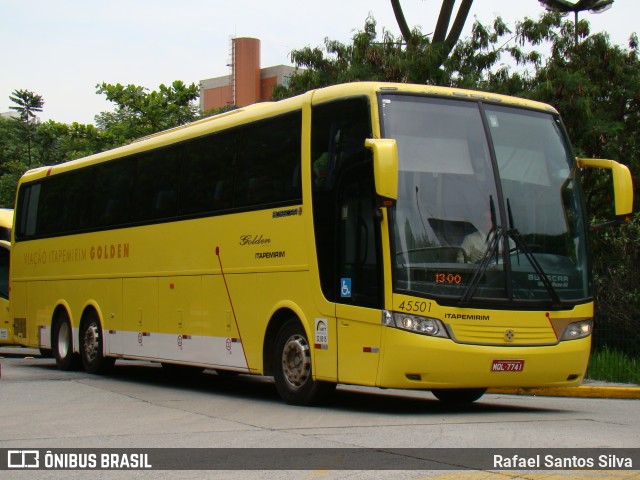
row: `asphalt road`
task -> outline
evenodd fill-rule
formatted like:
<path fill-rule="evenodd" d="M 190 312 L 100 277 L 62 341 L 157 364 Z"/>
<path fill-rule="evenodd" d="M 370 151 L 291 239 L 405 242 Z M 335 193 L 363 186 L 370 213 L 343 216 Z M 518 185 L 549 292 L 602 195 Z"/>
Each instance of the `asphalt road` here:
<path fill-rule="evenodd" d="M 52 359 L 12 357 L 0 359 L 0 449 L 159 448 L 252 448 L 313 449 L 351 448 L 389 449 L 400 448 L 497 448 L 576 448 L 580 449 L 633 448 L 640 446 L 640 401 L 625 399 L 552 397 L 500 394 L 487 394 L 478 402 L 462 407 L 447 406 L 436 400 L 430 393 L 343 386 L 339 386 L 332 403 L 321 407 L 295 407 L 284 404 L 278 397 L 271 379 L 247 376 L 223 377 L 211 372 L 192 378 L 168 379 L 159 365 L 145 362 L 117 362 L 113 372 L 106 377 L 57 370 Z M 550 477 L 548 472 L 511 473 L 507 472 L 396 471 L 354 470 L 335 470 L 329 468 L 299 471 L 191 471 L 185 458 L 185 471 L 85 472 L 72 471 L 0 472 L 0 478 L 298 478 L 306 479 L 343 478 L 474 478 L 601 478 L 597 472 L 556 472 Z M 609 471 L 606 478 L 640 478 L 637 465 L 634 471 Z M 238 464 L 242 464 L 243 456 L 237 455 Z"/>

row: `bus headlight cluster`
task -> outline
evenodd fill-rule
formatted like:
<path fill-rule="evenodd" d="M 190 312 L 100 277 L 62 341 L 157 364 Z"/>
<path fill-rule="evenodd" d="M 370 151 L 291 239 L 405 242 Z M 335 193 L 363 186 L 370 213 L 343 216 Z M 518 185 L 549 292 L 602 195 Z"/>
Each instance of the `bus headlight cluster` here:
<path fill-rule="evenodd" d="M 385 324 L 406 330 L 426 335 L 438 337 L 448 338 L 448 335 L 444 326 L 440 320 L 433 318 L 410 315 L 396 312 L 393 313 L 387 312 Z"/>
<path fill-rule="evenodd" d="M 561 341 L 577 339 L 587 337 L 592 333 L 593 326 L 593 322 L 590 318 L 589 320 L 584 320 L 577 322 L 572 323 L 567 326 L 561 338 Z"/>

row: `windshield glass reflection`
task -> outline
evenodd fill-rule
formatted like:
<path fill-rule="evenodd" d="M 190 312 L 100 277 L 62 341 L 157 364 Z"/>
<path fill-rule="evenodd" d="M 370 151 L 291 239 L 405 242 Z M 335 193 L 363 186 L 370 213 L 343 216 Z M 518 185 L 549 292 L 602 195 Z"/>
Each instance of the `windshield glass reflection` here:
<path fill-rule="evenodd" d="M 578 193 L 575 187 L 573 161 L 557 119 L 551 114 L 506 107 L 482 106 L 478 103 L 416 96 L 388 95 L 382 99 L 383 136 L 397 139 L 400 160 L 399 199 L 392 214 L 394 255 L 394 281 L 396 290 L 468 301 L 484 299 L 543 301 L 539 303 L 579 300 L 588 297 L 584 231 Z"/>

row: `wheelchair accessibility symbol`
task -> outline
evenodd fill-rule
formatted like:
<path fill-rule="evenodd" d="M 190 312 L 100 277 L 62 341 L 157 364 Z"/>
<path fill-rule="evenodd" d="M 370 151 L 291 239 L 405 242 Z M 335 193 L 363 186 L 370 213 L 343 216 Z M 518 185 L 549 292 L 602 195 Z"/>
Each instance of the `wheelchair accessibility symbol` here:
<path fill-rule="evenodd" d="M 352 297 L 351 296 L 351 278 L 342 278 L 341 281 L 341 297 L 346 298 Z"/>

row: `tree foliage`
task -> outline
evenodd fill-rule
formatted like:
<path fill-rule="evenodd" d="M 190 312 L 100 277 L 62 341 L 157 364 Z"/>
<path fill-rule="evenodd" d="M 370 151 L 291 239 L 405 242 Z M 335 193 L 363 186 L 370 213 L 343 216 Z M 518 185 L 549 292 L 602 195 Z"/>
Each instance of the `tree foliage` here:
<path fill-rule="evenodd" d="M 169 86 L 161 85 L 158 90 L 149 92 L 146 88 L 133 85 L 111 85 L 104 83 L 98 86 L 98 93 L 107 95 L 107 99 L 117 104 L 114 112 L 103 112 L 96 116 L 97 126 L 77 123 L 65 124 L 50 120 L 43 123 L 38 122 L 35 113 L 41 112 L 44 102 L 41 96 L 25 90 L 16 90 L 11 98 L 17 105 L 13 109 L 19 112 L 19 119 L 0 119 L 0 207 L 13 207 L 16 185 L 21 175 L 30 168 L 46 165 L 53 165 L 89 155 L 128 143 L 137 138 L 192 121 L 197 117 L 197 107 L 193 104 L 198 95 L 198 88 L 193 84 L 188 86 L 179 80 Z"/>
<path fill-rule="evenodd" d="M 34 129 L 31 138 L 32 147 L 29 155 L 24 147 L 25 140 L 22 135 L 20 124 L 10 119 L 0 119 L 0 208 L 12 208 L 14 202 L 16 185 L 21 175 L 28 169 L 46 165 L 54 165 L 95 153 L 116 146 L 112 137 L 92 125 L 79 124 L 75 122 L 69 125 L 51 120 L 41 123 L 34 123 Z"/>
<path fill-rule="evenodd" d="M 31 150 L 33 137 L 37 128 L 36 119 L 36 113 L 41 112 L 44 104 L 42 96 L 27 90 L 19 89 L 14 91 L 9 98 L 15 105 L 8 108 L 17 111 L 19 116 L 15 120 L 19 122 L 18 133 L 26 146 L 28 165 L 30 166 L 32 162 L 32 154 Z"/>
<path fill-rule="evenodd" d="M 432 58 L 434 66 L 441 66 L 452 51 L 459 39 L 474 0 L 462 0 L 453 23 L 450 27 L 453 12 L 455 4 L 455 0 L 442 0 L 440 11 L 433 36 L 431 42 L 435 56 Z M 418 30 L 411 30 L 409 27 L 401 6 L 400 0 L 391 0 L 392 6 L 399 28 L 406 43 L 410 49 L 423 42 L 422 36 Z"/>
<path fill-rule="evenodd" d="M 96 123 L 103 131 L 114 136 L 121 143 L 187 123 L 196 119 L 198 114 L 198 108 L 194 101 L 199 97 L 199 90 L 195 84 L 187 85 L 177 79 L 169 86 L 161 84 L 157 90 L 151 91 L 144 87 L 131 84 L 124 86 L 120 84 L 112 85 L 104 83 L 97 85 L 97 93 L 106 95 L 107 99 L 116 105 L 115 112 L 103 112 L 96 116 Z"/>
<path fill-rule="evenodd" d="M 291 60 L 299 69 L 296 75 L 291 78 L 288 86 L 280 85 L 274 88 L 274 98 L 283 98 L 302 93 L 308 90 L 335 84 L 366 80 L 413 83 L 433 83 L 446 84 L 450 80 L 445 76 L 446 72 L 439 67 L 440 57 L 438 49 L 432 45 L 429 39 L 416 31 L 414 36 L 416 40 L 412 48 L 407 48 L 401 37 L 397 37 L 385 30 L 380 41 L 377 37 L 376 22 L 372 17 L 368 17 L 362 30 L 356 32 L 350 45 L 326 38 L 324 49 L 307 47 L 291 52 Z"/>
<path fill-rule="evenodd" d="M 10 106 L 9 108 L 18 112 L 20 121 L 25 122 L 31 122 L 36 120 L 36 113 L 42 112 L 44 101 L 41 95 L 38 95 L 30 91 L 22 89 L 18 89 L 13 91 L 9 98 L 12 102 L 16 104 L 15 106 Z"/>

